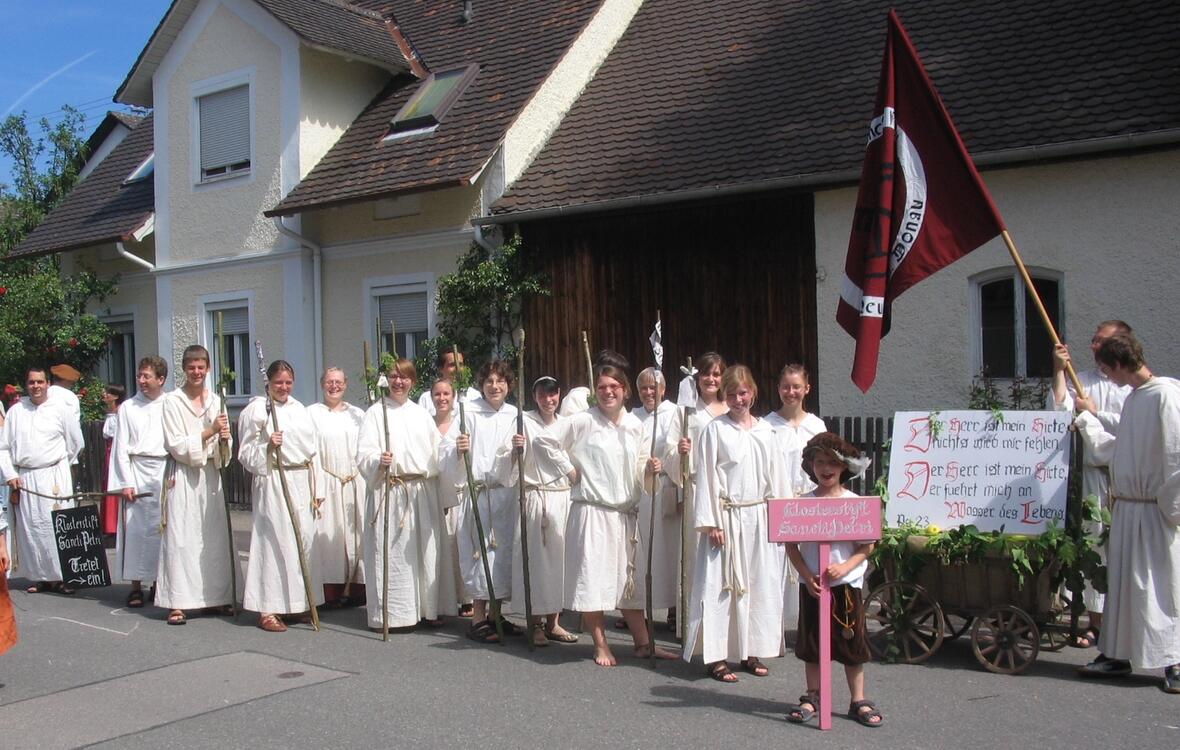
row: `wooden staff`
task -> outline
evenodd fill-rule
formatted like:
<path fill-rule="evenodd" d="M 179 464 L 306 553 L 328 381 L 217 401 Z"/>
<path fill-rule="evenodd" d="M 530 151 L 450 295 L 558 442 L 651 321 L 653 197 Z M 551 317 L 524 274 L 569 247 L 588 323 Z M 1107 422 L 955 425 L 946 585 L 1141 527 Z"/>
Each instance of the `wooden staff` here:
<path fill-rule="evenodd" d="M 1006 228 L 1001 234 L 1004 241 L 1030 295 L 1051 338 L 1054 345 L 1058 345 L 1062 343 L 1036 288 L 1020 255 Z M 1074 368 L 1071 361 L 1066 361 L 1066 371 L 1075 388 L 1075 392 L 1081 397 L 1086 397 L 1086 393 Z"/>
<path fill-rule="evenodd" d="M 521 546 L 526 620 L 528 633 L 528 650 L 534 650 L 534 627 L 531 592 L 530 561 L 528 542 L 528 529 L 526 511 L 526 494 L 524 470 L 524 448 L 517 451 Z M 518 403 L 517 426 L 517 433 L 524 436 L 524 411 L 525 401 L 524 378 L 524 360 L 525 330 L 521 326 L 517 331 L 519 339 L 517 350 L 517 399 Z"/>
<path fill-rule="evenodd" d="M 230 514 L 228 487 L 228 470 L 232 455 L 228 438 L 219 437 L 218 448 L 220 461 L 219 470 L 226 513 L 226 526 L 229 545 L 232 609 L 236 620 L 239 614 L 237 584 L 237 557 L 234 544 L 232 521 Z M 223 330 L 223 312 L 219 310 L 216 314 L 216 333 L 219 361 L 219 371 L 218 388 L 220 403 L 219 415 L 228 419 L 226 385 L 232 375 L 226 363 L 227 351 Z"/>
<path fill-rule="evenodd" d="M 366 385 L 366 395 L 367 405 L 370 406 L 373 404 L 375 394 L 368 384 L 369 372 L 371 366 L 370 359 L 370 350 L 368 340 L 362 342 L 363 346 L 363 362 L 362 379 Z"/>
<path fill-rule="evenodd" d="M 354 526 L 354 562 L 349 571 L 342 594 L 343 599 L 348 600 L 351 588 L 359 568 L 361 543 L 358 537 L 358 530 L 363 526 L 363 519 L 359 517 L 359 504 L 360 500 L 358 496 L 353 504 Z M 366 399 L 368 407 L 372 405 L 374 395 L 368 384 L 370 364 L 370 353 L 369 344 L 366 339 L 362 342 L 363 354 L 363 362 L 362 379 L 366 387 Z M 353 484 L 354 493 L 356 493 L 356 484 Z"/>
<path fill-rule="evenodd" d="M 592 406 L 597 403 L 596 394 L 596 386 L 594 378 L 594 371 L 587 331 L 582 330 L 581 335 L 584 353 L 586 361 L 588 376 L 588 387 L 589 391 L 588 400 L 588 404 Z"/>
<path fill-rule="evenodd" d="M 681 481 L 678 490 L 678 503 L 681 509 L 681 534 L 680 577 L 680 609 L 677 620 L 677 624 L 683 639 L 684 627 L 687 615 L 688 599 L 690 595 L 687 585 L 688 562 L 687 557 L 690 548 L 688 508 L 687 500 L 690 449 L 689 453 L 680 458 L 680 469 Z M 682 406 L 680 410 L 681 424 L 681 438 L 688 438 L 688 407 Z M 691 356 L 686 358 L 688 377 L 693 378 L 693 362 Z"/>
<path fill-rule="evenodd" d="M 653 569 L 655 516 L 659 487 L 659 473 L 653 475 L 652 479 L 647 546 L 645 581 L 645 604 L 646 626 L 651 657 L 651 666 L 654 670 L 657 665 L 655 649 L 653 595 Z M 652 412 L 652 436 L 649 456 L 655 457 L 658 425 L 658 411 L 660 404 L 659 382 L 656 377 L 663 363 L 656 357 L 656 370 L 653 374 L 655 397 Z M 656 328 L 660 328 L 660 315 L 658 310 Z"/>
<path fill-rule="evenodd" d="M 392 470 L 392 458 L 391 463 L 385 467 L 383 494 L 383 535 L 382 558 L 383 573 L 382 578 L 382 641 L 388 641 L 389 627 L 388 623 L 389 563 L 389 513 L 390 491 L 390 474 Z M 385 399 L 388 395 L 388 385 L 387 376 L 383 372 L 379 377 L 378 383 L 379 393 L 384 430 L 384 445 L 386 453 L 391 453 L 390 433 L 387 410 Z M 386 385 L 382 386 L 382 379 L 386 379 Z"/>
<path fill-rule="evenodd" d="M 319 617 L 313 594 L 310 575 L 298 517 L 291 496 L 281 456 L 281 449 L 277 446 L 272 446 L 271 450 L 279 478 L 282 492 L 294 534 L 298 559 L 305 592 L 310 610 L 313 629 L 319 631 Z M 280 432 L 273 396 L 269 390 L 269 384 L 261 342 L 257 341 L 255 346 L 261 375 L 262 374 L 266 396 L 266 409 L 270 417 L 273 432 Z"/>
<path fill-rule="evenodd" d="M 466 473 L 467 485 L 480 546 L 480 552 L 488 591 L 490 616 L 493 621 L 499 644 L 504 645 L 505 641 L 499 603 L 495 596 L 491 570 L 488 559 L 484 528 L 478 506 L 478 494 L 475 489 L 470 453 L 470 449 L 463 454 Z M 465 416 L 465 402 L 459 398 L 460 420 L 460 435 L 467 435 Z M 460 361 L 457 344 L 452 346 L 453 360 L 456 364 Z M 466 383 L 459 383 L 461 370 L 456 369 L 456 384 L 460 390 L 466 387 Z"/>

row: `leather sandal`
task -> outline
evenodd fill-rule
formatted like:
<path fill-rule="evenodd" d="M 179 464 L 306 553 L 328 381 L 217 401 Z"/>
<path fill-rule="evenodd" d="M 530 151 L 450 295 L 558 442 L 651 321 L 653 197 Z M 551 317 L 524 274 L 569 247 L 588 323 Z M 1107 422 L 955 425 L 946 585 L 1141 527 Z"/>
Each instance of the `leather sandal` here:
<path fill-rule="evenodd" d="M 265 614 L 260 616 L 258 627 L 265 631 L 278 633 L 287 631 L 287 627 L 278 615 L 274 614 Z"/>
<path fill-rule="evenodd" d="M 805 693 L 799 697 L 799 703 L 789 707 L 786 717 L 787 721 L 794 723 L 801 724 L 809 722 L 817 716 L 820 709 L 819 697 L 818 693 Z"/>
<path fill-rule="evenodd" d="M 855 719 L 861 725 L 874 728 L 884 725 L 884 718 L 882 714 L 871 700 L 861 700 L 850 703 L 848 714 L 849 718 Z"/>
<path fill-rule="evenodd" d="M 707 666 L 706 673 L 714 680 L 725 683 L 734 683 L 738 682 L 738 678 L 731 670 L 726 662 L 722 660 Z"/>
<path fill-rule="evenodd" d="M 756 657 L 751 656 L 740 662 L 741 667 L 746 671 L 755 676 L 760 677 L 768 676 L 770 670 Z"/>
<path fill-rule="evenodd" d="M 143 593 L 142 589 L 137 589 L 130 592 L 126 600 L 126 606 L 130 608 L 143 608 L 145 601 L 144 591 Z"/>

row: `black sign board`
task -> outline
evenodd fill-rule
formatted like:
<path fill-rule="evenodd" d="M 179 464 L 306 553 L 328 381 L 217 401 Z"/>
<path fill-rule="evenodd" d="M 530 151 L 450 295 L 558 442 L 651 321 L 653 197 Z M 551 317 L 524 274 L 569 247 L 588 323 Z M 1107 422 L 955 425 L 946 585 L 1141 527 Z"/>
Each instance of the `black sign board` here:
<path fill-rule="evenodd" d="M 84 505 L 79 507 L 52 511 L 52 520 L 59 559 L 65 585 L 77 588 L 105 587 L 111 584 L 105 549 L 101 532 L 100 517 L 97 505 Z"/>

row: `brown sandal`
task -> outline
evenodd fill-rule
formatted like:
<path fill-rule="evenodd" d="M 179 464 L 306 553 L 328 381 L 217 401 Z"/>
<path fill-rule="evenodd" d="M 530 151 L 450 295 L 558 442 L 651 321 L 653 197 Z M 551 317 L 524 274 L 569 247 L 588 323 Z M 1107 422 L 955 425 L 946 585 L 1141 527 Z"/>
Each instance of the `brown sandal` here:
<path fill-rule="evenodd" d="M 258 627 L 264 631 L 277 633 L 286 631 L 287 627 L 282 621 L 278 615 L 274 614 L 264 614 L 260 616 Z"/>
<path fill-rule="evenodd" d="M 768 676 L 769 672 L 768 668 L 756 657 L 751 656 L 740 662 L 741 667 L 746 671 L 755 676 L 762 677 Z"/>
<path fill-rule="evenodd" d="M 726 662 L 723 660 L 713 663 L 707 667 L 707 674 L 713 679 L 720 682 L 729 683 L 735 683 L 739 681 L 737 676 L 731 670 Z"/>

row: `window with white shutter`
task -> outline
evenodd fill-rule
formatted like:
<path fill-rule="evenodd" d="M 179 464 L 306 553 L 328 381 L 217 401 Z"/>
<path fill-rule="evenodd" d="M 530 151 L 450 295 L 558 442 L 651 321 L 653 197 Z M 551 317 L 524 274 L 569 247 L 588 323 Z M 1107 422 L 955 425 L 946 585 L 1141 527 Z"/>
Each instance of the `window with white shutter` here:
<path fill-rule="evenodd" d="M 414 291 L 378 294 L 376 298 L 381 334 L 380 351 L 396 351 L 400 356 L 412 359 L 417 355 L 420 344 L 429 336 L 427 291 Z M 396 334 L 396 343 L 391 336 L 392 332 Z"/>
<path fill-rule="evenodd" d="M 246 396 L 250 394 L 254 362 L 253 353 L 250 343 L 249 314 L 249 302 L 244 300 L 206 304 L 207 328 L 209 335 L 209 349 L 212 361 L 207 382 L 208 387 L 217 390 L 224 379 L 227 396 Z M 220 343 L 217 335 L 219 327 L 224 344 Z"/>
<path fill-rule="evenodd" d="M 202 181 L 226 175 L 249 171 L 251 164 L 251 134 L 249 85 L 242 85 L 197 97 L 200 177 Z"/>

